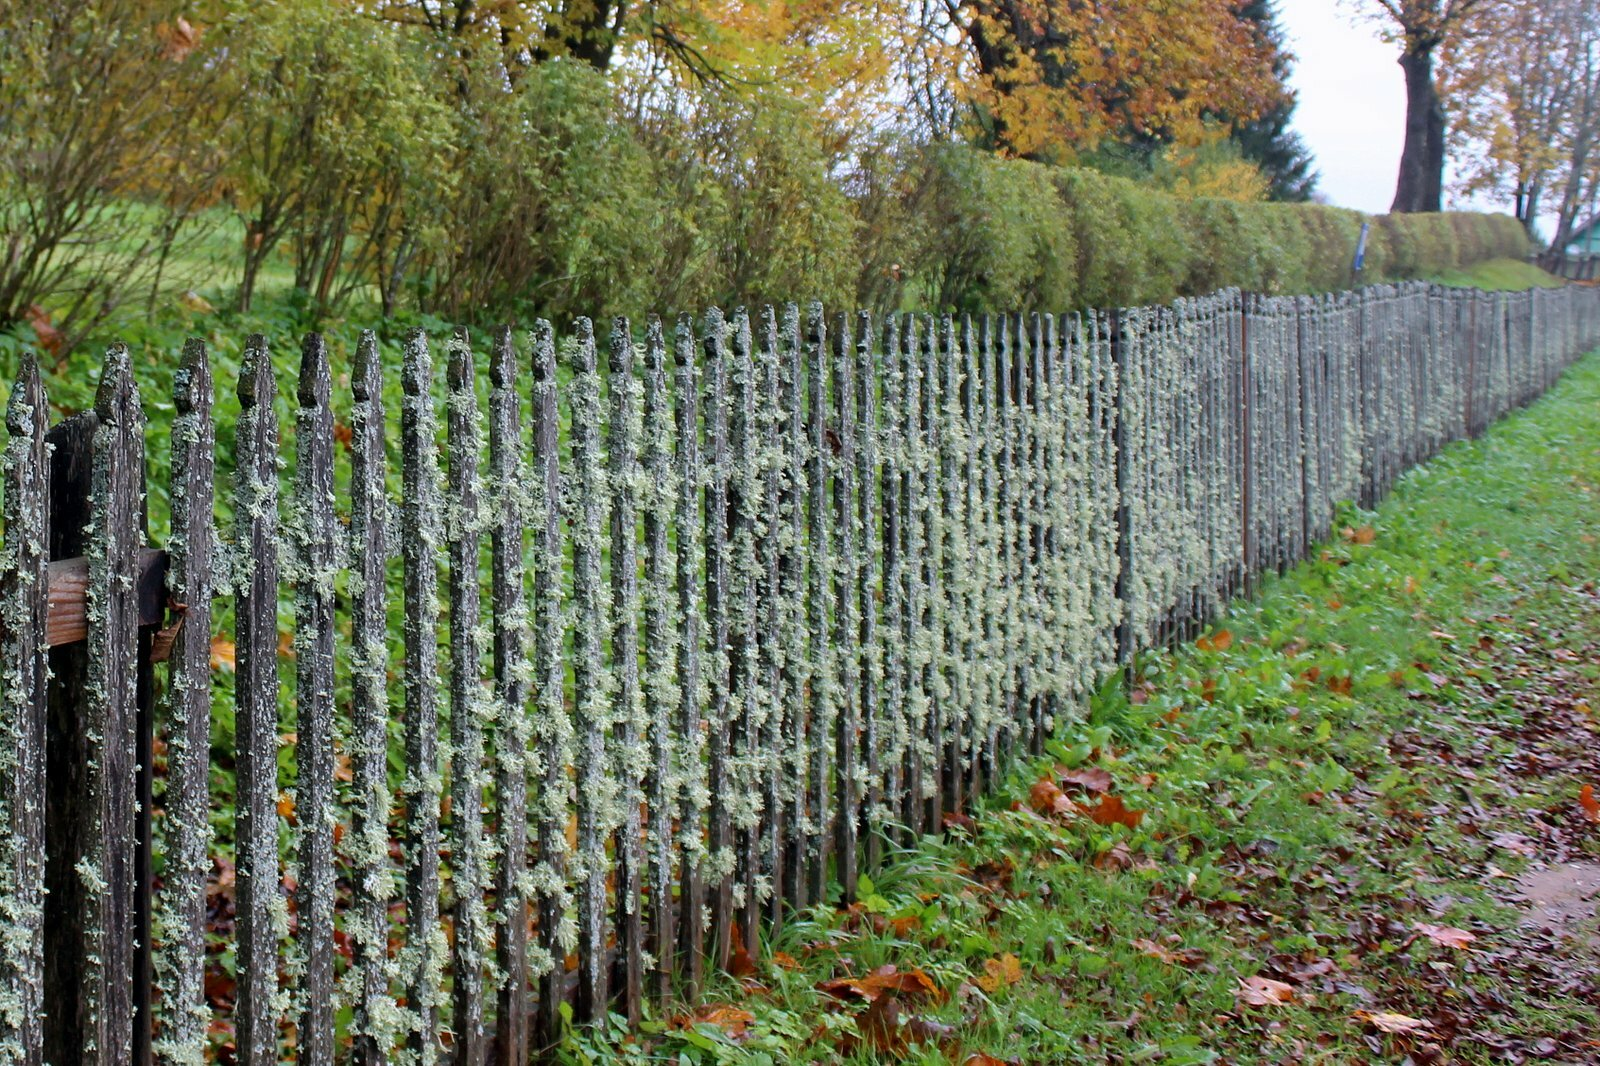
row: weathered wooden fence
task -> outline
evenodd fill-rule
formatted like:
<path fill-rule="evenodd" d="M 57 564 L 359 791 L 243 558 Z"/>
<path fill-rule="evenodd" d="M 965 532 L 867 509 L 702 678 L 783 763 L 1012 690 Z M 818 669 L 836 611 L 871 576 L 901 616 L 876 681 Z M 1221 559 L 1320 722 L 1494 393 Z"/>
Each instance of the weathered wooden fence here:
<path fill-rule="evenodd" d="M 422 332 L 403 342 L 400 411 L 385 410 L 384 357 L 370 332 L 340 367 L 349 419 L 335 424 L 331 354 L 320 336 L 305 338 L 289 428 L 265 338 L 247 342 L 233 432 L 233 528 L 214 530 L 213 385 L 203 344 L 186 346 L 173 401 L 169 538 L 162 553 L 144 547 L 144 422 L 127 349 L 109 351 L 94 410 L 51 427 L 37 368 L 25 362 L 6 416 L 0 807 L 0 1060 L 28 1063 L 199 1062 L 230 1031 L 239 1063 L 523 1063 L 558 1036 L 567 1002 L 580 1020 L 699 990 L 709 974 L 805 905 L 856 892 L 858 871 L 880 862 L 885 844 L 932 831 L 1080 706 L 1088 690 L 1140 649 L 1190 637 L 1260 573 L 1289 566 L 1329 533 L 1337 500 L 1377 501 L 1403 471 L 1541 393 L 1577 355 L 1600 344 L 1600 290 L 1492 294 L 1412 285 L 1311 298 L 1212 297 L 1082 317 L 825 317 L 819 307 L 613 326 L 604 345 L 584 319 L 560 342 L 549 324 L 494 334 L 482 353 L 460 332 L 443 344 L 443 375 Z M 231 607 L 234 795 L 212 786 L 213 631 Z M 234 914 L 207 914 L 217 856 L 232 857 Z M 232 997 L 207 997 L 205 966 L 218 951 L 231 952 Z M 349 450 L 349 484 L 335 484 L 336 441 Z"/>

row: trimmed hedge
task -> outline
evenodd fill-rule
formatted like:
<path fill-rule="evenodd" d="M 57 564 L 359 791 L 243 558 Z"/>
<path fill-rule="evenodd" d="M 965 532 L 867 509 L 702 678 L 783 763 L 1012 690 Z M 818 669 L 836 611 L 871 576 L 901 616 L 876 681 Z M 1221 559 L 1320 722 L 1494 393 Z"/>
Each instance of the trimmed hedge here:
<path fill-rule="evenodd" d="M 1429 277 L 1494 258 L 1525 258 L 1532 248 L 1520 224 L 1509 216 L 1468 213 L 1368 216 L 1352 210 L 1313 204 L 1249 203 L 1207 199 L 1183 199 L 1134 182 L 1094 171 L 997 158 L 949 146 L 929 153 L 923 188 L 938 224 L 927 228 L 902 304 L 962 311 L 1007 306 L 1078 308 L 1156 304 L 1231 287 L 1271 294 L 1296 294 L 1343 289 L 1353 284 L 1351 266 L 1363 221 L 1371 222 L 1363 280 L 1368 283 Z"/>

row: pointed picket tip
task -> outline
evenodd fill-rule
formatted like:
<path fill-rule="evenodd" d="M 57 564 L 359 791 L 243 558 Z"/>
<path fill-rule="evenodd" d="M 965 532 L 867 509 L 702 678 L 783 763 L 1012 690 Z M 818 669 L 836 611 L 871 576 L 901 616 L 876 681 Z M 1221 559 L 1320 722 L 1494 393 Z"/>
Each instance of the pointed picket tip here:
<path fill-rule="evenodd" d="M 507 388 L 515 385 L 517 372 L 516 361 L 516 353 L 512 330 L 509 325 L 503 325 L 495 329 L 489 371 L 491 384 L 498 388 Z"/>
<path fill-rule="evenodd" d="M 693 337 L 693 319 L 688 313 L 679 314 L 675 329 L 674 360 L 678 367 L 692 368 L 695 360 Z"/>
<path fill-rule="evenodd" d="M 446 374 L 448 387 L 454 391 L 467 391 L 472 389 L 475 379 L 475 363 L 467 330 L 463 326 L 454 332 L 447 346 L 447 365 Z"/>
<path fill-rule="evenodd" d="M 364 329 L 359 336 L 352 369 L 352 394 L 356 401 L 367 401 L 380 397 L 382 388 L 382 373 L 381 358 L 375 332 L 370 329 Z"/>
<path fill-rule="evenodd" d="M 119 342 L 111 346 L 106 353 L 94 409 L 103 424 L 130 426 L 139 413 L 139 398 L 137 386 L 133 378 L 130 352 L 126 345 Z"/>
<path fill-rule="evenodd" d="M 432 362 L 426 332 L 419 327 L 408 331 L 403 344 L 402 367 L 402 390 L 406 396 L 422 396 L 428 394 L 432 377 Z"/>
<path fill-rule="evenodd" d="M 542 384 L 553 384 L 555 377 L 555 349 L 553 328 L 548 320 L 538 318 L 531 329 L 533 369 L 536 381 Z"/>
<path fill-rule="evenodd" d="M 36 355 L 31 350 L 23 353 L 6 411 L 6 425 L 12 436 L 32 438 L 43 434 L 48 416 L 45 391 Z"/>
<path fill-rule="evenodd" d="M 173 401 L 177 412 L 181 415 L 209 410 L 213 399 L 213 383 L 207 349 L 204 341 L 198 338 L 189 338 L 184 345 L 180 359 L 180 363 L 173 380 Z"/>
<path fill-rule="evenodd" d="M 663 366 L 665 349 L 663 325 L 659 316 L 652 314 L 649 318 L 646 331 L 646 364 L 648 369 L 658 370 Z"/>
<path fill-rule="evenodd" d="M 297 399 L 303 408 L 324 408 L 329 405 L 331 394 L 331 375 L 325 339 L 321 334 L 313 332 L 305 335 L 302 342 L 300 371 L 298 380 Z"/>
<path fill-rule="evenodd" d="M 251 334 L 246 341 L 240 368 L 237 394 L 243 408 L 270 407 L 273 400 L 276 386 L 269 345 L 263 334 Z"/>
<path fill-rule="evenodd" d="M 576 343 L 576 361 L 574 369 L 580 373 L 593 373 L 596 368 L 596 357 L 593 324 L 589 317 L 581 316 L 574 321 L 574 339 Z"/>
<path fill-rule="evenodd" d="M 613 374 L 624 374 L 631 370 L 633 362 L 633 345 L 631 323 L 626 316 L 619 315 L 613 318 L 608 355 L 609 359 L 609 368 Z"/>

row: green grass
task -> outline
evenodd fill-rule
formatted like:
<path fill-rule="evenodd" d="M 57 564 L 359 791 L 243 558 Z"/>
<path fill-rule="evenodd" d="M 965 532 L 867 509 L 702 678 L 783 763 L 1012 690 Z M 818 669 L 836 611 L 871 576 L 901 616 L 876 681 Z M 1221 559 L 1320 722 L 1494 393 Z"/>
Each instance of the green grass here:
<path fill-rule="evenodd" d="M 1409 475 L 1375 513 L 1346 512 L 1337 539 L 1219 622 L 1230 638 L 1144 659 L 1132 690 L 1118 678 L 1051 745 L 1051 758 L 1028 767 L 973 813 L 972 829 L 926 840 L 868 885 L 856 906 L 817 908 L 757 951 L 753 976 L 712 986 L 707 1008 L 650 1023 L 643 1038 L 584 1032 L 568 1042 L 570 1061 L 945 1063 L 981 1053 L 1006 1062 L 1494 1062 L 1529 1054 L 1595 1062 L 1600 962 L 1583 948 L 1519 933 L 1504 888 L 1528 857 L 1600 858 L 1600 831 L 1579 809 L 1580 785 L 1600 780 L 1594 708 L 1600 707 L 1600 524 L 1600 356 L 1589 356 L 1545 400 Z M 1103 770 L 1128 808 L 1145 812 L 1136 829 L 1032 811 L 1030 787 L 1075 767 Z M 890 965 L 924 974 L 937 992 L 870 1007 L 818 991 L 817 983 Z M 1239 1001 L 1240 980 L 1260 975 L 1285 982 L 1293 999 L 1260 1007 Z M 1417 923 L 1466 929 L 1478 938 L 1462 950 L 1436 944 Z M 1420 1032 L 1391 1036 L 1369 1021 L 1384 1011 L 1420 1021 Z"/>
<path fill-rule="evenodd" d="M 1442 273 L 1433 279 L 1443 285 L 1461 288 L 1478 288 L 1488 290 L 1523 291 L 1533 288 L 1559 288 L 1566 284 L 1564 280 L 1526 261 L 1507 258 L 1487 260 L 1472 267 Z"/>

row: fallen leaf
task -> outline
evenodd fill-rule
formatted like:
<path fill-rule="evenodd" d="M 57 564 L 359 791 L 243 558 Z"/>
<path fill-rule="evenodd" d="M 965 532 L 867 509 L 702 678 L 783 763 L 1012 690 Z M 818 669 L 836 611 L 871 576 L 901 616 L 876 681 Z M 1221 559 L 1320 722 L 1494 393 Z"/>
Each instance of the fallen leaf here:
<path fill-rule="evenodd" d="M 1370 1024 L 1383 1032 L 1399 1035 L 1411 1034 L 1431 1028 L 1431 1023 L 1426 1020 L 1414 1018 L 1402 1014 L 1383 1012 L 1370 1012 L 1359 1010 L 1352 1015 L 1358 1020 Z"/>
<path fill-rule="evenodd" d="M 1071 801 L 1067 799 L 1059 787 L 1051 780 L 1045 778 L 1036 782 L 1030 790 L 1029 801 L 1033 810 L 1045 816 L 1069 813 L 1073 808 Z"/>
<path fill-rule="evenodd" d="M 818 983 L 815 987 L 826 994 L 842 999 L 859 999 L 870 1003 L 886 994 L 902 995 L 910 1004 L 923 997 L 939 1002 L 943 1000 L 945 994 L 926 973 L 919 969 L 901 971 L 893 964 L 888 964 L 862 978 L 849 977 L 837 978 Z"/>
<path fill-rule="evenodd" d="M 1590 784 L 1585 784 L 1580 791 L 1579 803 L 1589 820 L 1600 823 L 1600 801 L 1596 798 L 1594 786 Z"/>
<path fill-rule="evenodd" d="M 1110 794 L 1101 796 L 1095 805 L 1079 805 L 1079 810 L 1100 825 L 1121 824 L 1131 829 L 1137 828 L 1146 813 L 1142 810 L 1134 810 L 1127 808 L 1120 797 Z"/>
<path fill-rule="evenodd" d="M 781 951 L 774 951 L 771 956 L 772 963 L 779 968 L 792 971 L 800 968 L 800 963 L 792 954 Z"/>
<path fill-rule="evenodd" d="M 744 978 L 754 976 L 758 969 L 745 944 L 739 924 L 735 922 L 730 927 L 730 949 L 728 965 L 728 973 L 737 978 Z"/>
<path fill-rule="evenodd" d="M 1438 945 L 1460 949 L 1466 948 L 1468 944 L 1477 939 L 1475 935 L 1468 931 L 1457 928 L 1441 926 L 1425 923 L 1416 923 L 1414 927 L 1416 931 Z"/>
<path fill-rule="evenodd" d="M 1194 966 L 1205 960 L 1205 954 L 1197 948 L 1180 948 L 1174 951 L 1159 943 L 1145 938 L 1138 938 L 1131 941 L 1131 946 L 1148 956 L 1155 958 L 1168 965 Z"/>
<path fill-rule="evenodd" d="M 677 1016 L 669 1023 L 674 1029 L 689 1030 L 700 1024 L 709 1024 L 721 1029 L 731 1040 L 742 1041 L 748 1034 L 748 1028 L 756 1019 L 751 1012 L 731 1005 L 715 1004 L 702 1006 L 690 1014 Z"/>
<path fill-rule="evenodd" d="M 985 992 L 993 993 L 1004 987 L 1018 983 L 1022 978 L 1022 971 L 1019 958 L 1010 952 L 984 961 L 984 974 L 975 977 L 976 982 Z"/>
<path fill-rule="evenodd" d="M 1214 651 L 1218 652 L 1227 650 L 1233 644 L 1233 636 L 1230 630 L 1222 629 L 1210 635 L 1203 636 L 1196 640 L 1196 647 L 1200 650 L 1210 652 Z"/>
<path fill-rule="evenodd" d="M 1075 785 L 1093 793 L 1104 793 L 1110 790 L 1113 784 L 1111 774 L 1102 768 L 1087 767 L 1068 771 L 1061 774 L 1059 780 L 1063 786 Z"/>
<path fill-rule="evenodd" d="M 1235 993 L 1237 1002 L 1253 1006 L 1266 1006 L 1291 1002 L 1295 997 L 1294 988 L 1287 983 L 1257 975 L 1241 980 Z"/>

